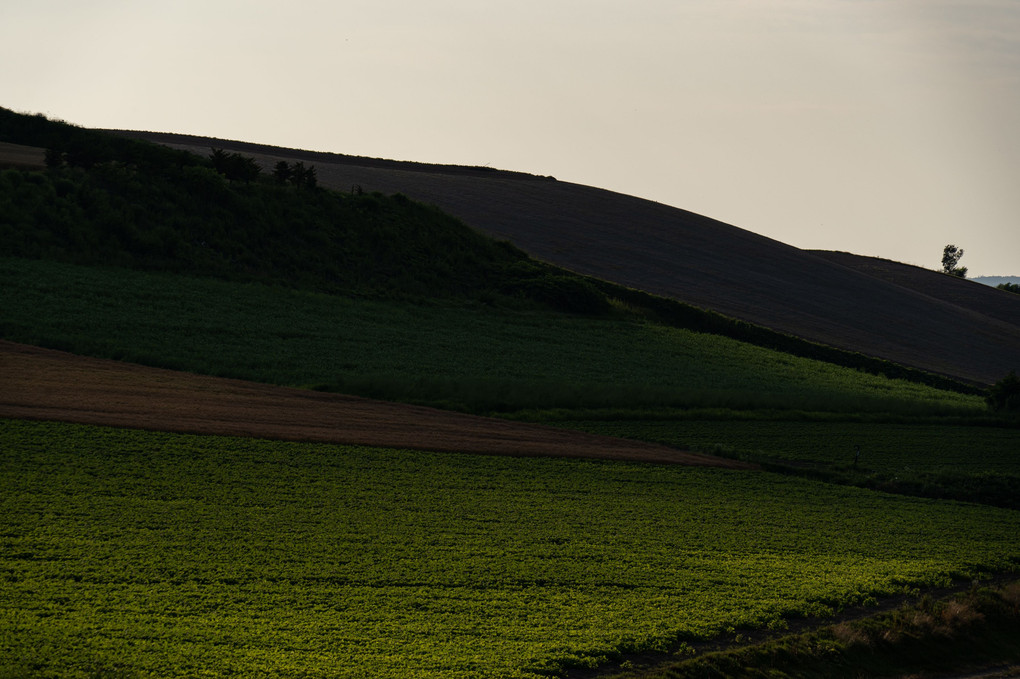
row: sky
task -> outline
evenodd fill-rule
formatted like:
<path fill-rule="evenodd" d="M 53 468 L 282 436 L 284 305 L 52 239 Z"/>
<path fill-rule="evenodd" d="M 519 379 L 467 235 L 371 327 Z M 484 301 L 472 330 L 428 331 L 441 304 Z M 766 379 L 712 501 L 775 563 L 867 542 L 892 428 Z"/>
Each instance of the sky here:
<path fill-rule="evenodd" d="M 0 12 L 0 106 L 92 127 L 177 132 L 321 151 L 425 162 L 481 165 L 545 175 L 646 198 L 699 213 L 801 248 L 849 251 L 939 269 L 945 244 L 959 245 L 970 276 L 1020 275 L 1020 0 L 396 0 L 34 0 L 3 3 Z"/>

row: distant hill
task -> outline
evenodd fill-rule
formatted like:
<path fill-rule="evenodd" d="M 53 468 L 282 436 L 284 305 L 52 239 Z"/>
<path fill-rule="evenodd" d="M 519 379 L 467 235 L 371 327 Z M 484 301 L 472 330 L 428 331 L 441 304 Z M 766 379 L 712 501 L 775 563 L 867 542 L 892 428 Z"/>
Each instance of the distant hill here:
<path fill-rule="evenodd" d="M 969 279 L 970 280 L 994 287 L 1004 284 L 1020 285 L 1020 276 L 982 276 Z"/>
<path fill-rule="evenodd" d="M 803 338 L 973 382 L 989 385 L 1020 365 L 1020 298 L 973 283 L 920 270 L 899 278 L 866 270 L 857 259 L 836 254 L 806 251 L 688 211 L 618 193 L 527 174 L 379 160 L 172 134 L 125 132 L 120 133 L 206 154 L 212 146 L 245 152 L 269 168 L 281 159 L 315 164 L 321 184 L 348 191 L 353 187 L 389 194 L 400 193 L 436 205 L 474 227 L 511 242 L 534 257 L 588 275 L 679 300 Z M 980 296 L 996 295 L 994 303 Z"/>

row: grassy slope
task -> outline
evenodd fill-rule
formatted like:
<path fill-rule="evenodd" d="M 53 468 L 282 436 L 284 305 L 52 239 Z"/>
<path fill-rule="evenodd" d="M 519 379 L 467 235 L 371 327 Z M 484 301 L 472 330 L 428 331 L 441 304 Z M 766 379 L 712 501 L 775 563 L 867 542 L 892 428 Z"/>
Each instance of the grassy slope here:
<path fill-rule="evenodd" d="M 6 205 L 0 228 L 7 255 L 206 275 L 235 280 L 254 280 L 348 294 L 418 297 L 474 297 L 508 291 L 516 280 L 545 276 L 550 271 L 507 244 L 498 244 L 438 211 L 397 196 L 351 195 L 265 183 L 231 184 L 211 170 L 198 164 L 161 173 L 117 165 L 103 165 L 90 170 L 65 169 L 41 173 L 0 171 L 0 198 Z"/>
<path fill-rule="evenodd" d="M 217 172 L 211 159 L 34 117 L 20 116 L 0 109 L 0 139 L 43 144 L 66 160 L 46 172 L 0 171 L 0 255 L 197 274 L 232 280 L 260 281 L 298 288 L 373 297 L 486 299 L 503 303 L 528 302 L 574 311 L 592 312 L 606 309 L 606 299 L 579 277 L 535 261 L 506 242 L 497 242 L 433 207 L 414 202 L 401 195 L 347 194 L 310 186 L 281 183 L 267 176 L 230 180 Z"/>

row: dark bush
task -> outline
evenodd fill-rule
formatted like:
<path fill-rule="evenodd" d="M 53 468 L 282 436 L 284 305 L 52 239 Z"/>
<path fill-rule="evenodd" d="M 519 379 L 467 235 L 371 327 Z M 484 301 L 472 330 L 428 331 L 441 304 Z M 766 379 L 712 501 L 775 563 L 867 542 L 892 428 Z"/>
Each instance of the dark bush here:
<path fill-rule="evenodd" d="M 235 152 L 227 154 L 223 149 L 213 149 L 209 157 L 215 170 L 231 181 L 241 181 L 249 183 L 258 179 L 262 169 L 254 158 L 245 156 Z"/>
<path fill-rule="evenodd" d="M 1003 283 L 997 286 L 998 289 L 1017 294 L 1020 294 L 1020 284 Z"/>
<path fill-rule="evenodd" d="M 1013 370 L 1008 375 L 990 388 L 986 401 L 989 406 L 993 411 L 1000 412 L 1020 413 L 1020 379 Z"/>

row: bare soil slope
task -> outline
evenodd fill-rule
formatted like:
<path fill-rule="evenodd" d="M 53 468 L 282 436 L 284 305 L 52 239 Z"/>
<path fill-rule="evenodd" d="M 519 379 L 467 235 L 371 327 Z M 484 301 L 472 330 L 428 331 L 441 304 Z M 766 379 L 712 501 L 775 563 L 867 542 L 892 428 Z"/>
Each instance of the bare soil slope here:
<path fill-rule="evenodd" d="M 4 142 L 0 142 L 0 168 L 6 167 L 32 170 L 45 169 L 45 149 Z"/>
<path fill-rule="evenodd" d="M 976 287 L 966 293 L 943 298 L 934 289 L 868 273 L 827 256 L 801 250 L 718 221 L 669 206 L 608 191 L 521 173 L 370 159 L 176 135 L 133 132 L 129 134 L 208 155 L 211 146 L 253 155 L 268 169 L 281 159 L 315 164 L 321 184 L 346 191 L 357 185 L 366 191 L 399 192 L 420 201 L 434 204 L 496 238 L 509 240 L 533 256 L 585 274 L 665 296 L 811 340 L 973 382 L 990 384 L 1020 365 L 1020 297 L 998 304 L 999 311 L 989 316 L 979 300 L 998 291 Z"/>
<path fill-rule="evenodd" d="M 973 311 L 1011 326 L 1013 332 L 1020 332 L 1020 311 L 1017 304 L 1020 296 L 974 281 L 915 266 L 881 258 L 864 256 L 843 252 L 811 250 L 811 254 L 856 271 Z"/>
<path fill-rule="evenodd" d="M 592 458 L 750 469 L 751 465 L 651 444 L 413 406 L 190 374 L 80 356 L 0 340 L 0 418 L 41 419 L 187 433 L 211 434 L 497 455 Z"/>

